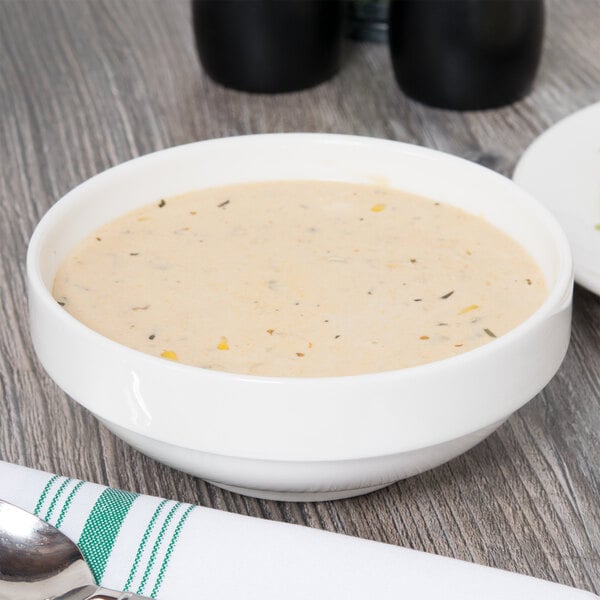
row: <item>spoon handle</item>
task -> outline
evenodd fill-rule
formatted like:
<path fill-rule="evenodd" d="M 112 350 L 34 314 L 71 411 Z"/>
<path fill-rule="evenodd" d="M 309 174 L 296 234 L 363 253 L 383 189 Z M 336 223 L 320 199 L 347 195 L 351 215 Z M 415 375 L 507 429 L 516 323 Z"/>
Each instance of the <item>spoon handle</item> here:
<path fill-rule="evenodd" d="M 85 598 L 84 600 L 150 600 L 149 598 L 128 592 L 120 592 L 103 588 L 98 588 L 93 594 Z"/>
<path fill-rule="evenodd" d="M 149 598 L 129 592 L 121 592 L 91 585 L 76 589 L 58 597 L 53 598 L 53 600 L 150 600 Z"/>

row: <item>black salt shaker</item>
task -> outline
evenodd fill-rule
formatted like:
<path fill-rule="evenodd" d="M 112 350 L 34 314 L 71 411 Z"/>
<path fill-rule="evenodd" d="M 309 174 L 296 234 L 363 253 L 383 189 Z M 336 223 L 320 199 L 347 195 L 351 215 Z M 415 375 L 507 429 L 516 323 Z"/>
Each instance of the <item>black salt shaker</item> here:
<path fill-rule="evenodd" d="M 401 89 L 409 96 L 428 105 L 455 110 L 477 110 L 497 107 L 511 103 L 525 96 L 531 89 L 541 56 L 544 27 L 544 0 L 392 0 L 390 8 L 389 36 L 391 56 L 396 78 Z"/>
<path fill-rule="evenodd" d="M 339 70 L 343 29 L 344 6 L 342 0 L 192 0 L 192 12 L 194 32 L 199 58 L 205 70 L 212 79 L 227 87 L 255 93 L 278 93 L 298 90 L 316 85 L 332 77 Z"/>

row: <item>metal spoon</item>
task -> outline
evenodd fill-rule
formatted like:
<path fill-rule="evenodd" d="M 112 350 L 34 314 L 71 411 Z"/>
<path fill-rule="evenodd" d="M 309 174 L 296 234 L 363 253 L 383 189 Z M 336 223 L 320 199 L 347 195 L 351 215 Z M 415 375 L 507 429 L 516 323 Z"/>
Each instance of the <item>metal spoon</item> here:
<path fill-rule="evenodd" d="M 94 578 L 78 547 L 59 530 L 33 515 L 0 499 L 0 600 L 150 600 L 144 597 L 127 592 L 118 592 L 99 587 L 95 583 Z"/>

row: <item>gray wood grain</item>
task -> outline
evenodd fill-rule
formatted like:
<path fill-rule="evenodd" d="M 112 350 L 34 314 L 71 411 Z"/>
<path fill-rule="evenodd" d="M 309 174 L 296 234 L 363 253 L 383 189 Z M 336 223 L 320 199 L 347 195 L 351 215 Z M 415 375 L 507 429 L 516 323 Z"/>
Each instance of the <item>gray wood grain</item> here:
<path fill-rule="evenodd" d="M 48 379 L 35 357 L 28 334 L 24 269 L 27 241 L 40 216 L 66 191 L 95 173 L 127 159 L 168 146 L 213 137 L 260 132 L 319 131 L 370 135 L 418 143 L 469 158 L 509 175 L 522 152 L 539 133 L 560 118 L 600 98 L 600 0 L 549 0 L 545 50 L 533 93 L 510 107 L 491 111 L 460 113 L 431 109 L 405 98 L 394 82 L 385 46 L 348 43 L 344 67 L 336 78 L 312 90 L 277 96 L 251 95 L 227 90 L 211 82 L 199 67 L 194 51 L 187 3 L 150 0 L 0 0 L 0 459 L 145 493 L 165 496 L 229 511 L 335 531 L 504 568 L 600 592 L 600 298 L 576 287 L 572 344 L 562 369 L 548 387 L 485 442 L 444 466 L 362 498 L 312 504 L 261 501 L 234 495 L 154 462 L 123 444 L 64 394 Z"/>

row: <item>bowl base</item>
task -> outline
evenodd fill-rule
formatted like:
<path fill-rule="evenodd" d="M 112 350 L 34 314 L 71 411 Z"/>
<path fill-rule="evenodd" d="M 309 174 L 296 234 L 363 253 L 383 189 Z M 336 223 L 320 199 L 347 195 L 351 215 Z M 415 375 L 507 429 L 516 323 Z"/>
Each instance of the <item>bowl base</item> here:
<path fill-rule="evenodd" d="M 503 419 L 466 435 L 431 446 L 380 456 L 367 456 L 362 458 L 318 461 L 269 460 L 226 456 L 178 446 L 150 438 L 100 418 L 111 431 L 138 450 L 158 461 L 204 480 L 218 487 L 235 493 L 262 499 L 295 502 L 311 502 L 344 499 L 367 494 L 386 487 L 394 483 L 436 467 L 461 454 L 483 440 L 502 423 Z"/>
<path fill-rule="evenodd" d="M 324 491 L 308 491 L 304 492 L 284 491 L 274 491 L 248 488 L 224 484 L 208 480 L 206 480 L 208 483 L 225 490 L 239 494 L 260 499 L 291 502 L 313 502 L 344 499 L 367 494 L 384 488 L 396 482 L 392 482 L 366 487 L 340 490 Z"/>

